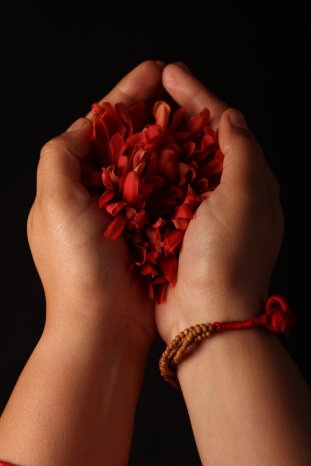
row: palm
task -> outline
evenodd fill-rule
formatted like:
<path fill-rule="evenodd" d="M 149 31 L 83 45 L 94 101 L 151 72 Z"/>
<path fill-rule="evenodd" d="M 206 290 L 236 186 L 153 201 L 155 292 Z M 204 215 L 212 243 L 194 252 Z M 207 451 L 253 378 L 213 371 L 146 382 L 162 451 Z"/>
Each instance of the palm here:
<path fill-rule="evenodd" d="M 70 210 L 73 221 L 68 216 L 68 210 L 65 217 L 59 220 L 65 224 L 63 229 L 67 237 L 63 239 L 67 249 L 72 247 L 72 256 L 75 262 L 71 264 L 74 270 L 82 270 L 85 277 L 84 282 L 88 289 L 96 291 L 97 295 L 101 293 L 104 301 L 109 289 L 109 295 L 113 297 L 113 302 L 109 304 L 118 309 L 124 309 L 124 312 L 129 313 L 138 328 L 151 338 L 154 338 L 156 333 L 154 319 L 153 304 L 148 297 L 139 277 L 130 270 L 130 256 L 125 239 L 121 237 L 114 241 L 107 240 L 102 236 L 107 224 L 107 217 L 98 209 L 97 202 L 85 192 L 79 203 L 74 202 Z M 78 255 L 74 253 L 78 248 L 82 252 Z"/>
<path fill-rule="evenodd" d="M 198 209 L 186 232 L 183 243 L 179 259 L 178 274 L 177 283 L 175 287 L 169 287 L 167 293 L 165 302 L 156 306 L 156 321 L 158 330 L 163 339 L 166 341 L 170 338 L 172 329 L 177 333 L 179 328 L 179 321 L 182 317 L 182 310 L 190 309 L 197 303 L 202 303 L 204 298 L 206 285 L 208 281 L 213 279 L 214 259 L 218 254 L 218 245 L 222 244 L 224 239 L 219 236 L 217 229 L 217 221 L 215 225 L 213 210 L 218 208 L 217 207 L 219 197 L 215 191 L 212 205 L 209 205 L 209 201 L 205 201 Z M 206 313 L 202 308 L 202 322 L 206 320 Z"/>

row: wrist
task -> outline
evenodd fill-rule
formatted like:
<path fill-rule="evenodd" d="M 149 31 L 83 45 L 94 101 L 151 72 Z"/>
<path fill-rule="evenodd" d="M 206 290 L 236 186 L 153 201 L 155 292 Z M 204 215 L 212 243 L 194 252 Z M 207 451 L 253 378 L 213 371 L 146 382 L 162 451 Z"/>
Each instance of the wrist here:
<path fill-rule="evenodd" d="M 95 300 L 90 300 L 86 303 L 82 301 L 78 303 L 71 302 L 70 304 L 65 301 L 60 302 L 56 301 L 47 303 L 46 320 L 44 333 L 50 335 L 54 338 L 62 337 L 74 342 L 79 339 L 85 344 L 113 348 L 117 351 L 127 351 L 139 354 L 147 354 L 153 341 L 152 336 L 145 332 L 138 326 L 133 318 L 133 314 L 130 309 L 124 307 L 114 306 Z"/>
<path fill-rule="evenodd" d="M 177 307 L 173 314 L 178 316 L 168 335 L 167 344 L 180 332 L 191 326 L 199 324 L 217 322 L 236 321 L 248 319 L 252 317 L 260 315 L 263 311 L 265 298 L 258 293 L 240 293 L 227 291 L 223 292 L 206 294 L 198 299 L 194 299 L 189 303 L 185 302 L 171 304 Z"/>

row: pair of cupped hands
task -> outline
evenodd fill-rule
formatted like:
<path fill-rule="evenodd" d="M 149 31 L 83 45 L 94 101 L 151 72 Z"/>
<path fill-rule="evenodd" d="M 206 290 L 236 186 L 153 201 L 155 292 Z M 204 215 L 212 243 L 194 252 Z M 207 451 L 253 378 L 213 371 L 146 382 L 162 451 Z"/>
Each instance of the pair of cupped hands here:
<path fill-rule="evenodd" d="M 277 183 L 263 155 L 262 150 L 247 127 L 244 117 L 239 111 L 230 108 L 210 91 L 181 63 L 166 64 L 162 62 L 149 60 L 140 64 L 122 79 L 102 100 L 114 104 L 121 102 L 130 105 L 138 101 L 147 101 L 163 88 L 179 105 L 185 107 L 189 114 L 197 114 L 205 107 L 211 111 L 211 126 L 219 132 L 220 147 L 225 156 L 222 179 L 219 186 L 198 208 L 185 235 L 179 259 L 177 285 L 169 288 L 164 304 L 156 305 L 149 299 L 139 277 L 129 270 L 130 258 L 124 237 L 112 242 L 102 237 L 108 220 L 99 209 L 96 201 L 81 184 L 81 172 L 89 151 L 92 128 L 91 115 L 79 119 L 62 134 L 49 141 L 42 149 L 38 168 L 36 197 L 30 212 L 28 222 L 28 236 L 32 254 L 45 291 L 47 307 L 46 327 L 70 326 L 80 320 L 89 334 L 100 333 L 114 336 L 111 341 L 122 341 L 139 349 L 150 347 L 158 332 L 165 342 L 169 343 L 175 335 L 188 326 L 211 321 L 238 320 L 258 314 L 268 293 L 270 280 L 281 243 L 283 224 Z"/>

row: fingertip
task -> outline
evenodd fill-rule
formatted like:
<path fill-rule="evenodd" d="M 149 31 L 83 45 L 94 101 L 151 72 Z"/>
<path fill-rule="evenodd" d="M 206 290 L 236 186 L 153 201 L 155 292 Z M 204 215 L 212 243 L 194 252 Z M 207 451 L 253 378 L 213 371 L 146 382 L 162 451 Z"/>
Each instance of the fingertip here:
<path fill-rule="evenodd" d="M 179 67 L 180 68 L 181 68 L 189 74 L 193 74 L 192 73 L 190 69 L 186 63 L 182 61 L 177 61 L 172 63 L 174 64 L 174 65 Z"/>
<path fill-rule="evenodd" d="M 131 70 L 130 71 L 129 73 L 131 73 L 137 69 L 141 69 L 142 68 L 156 70 L 160 68 L 164 68 L 166 64 L 165 62 L 160 60 L 147 59 L 139 63 Z"/>
<path fill-rule="evenodd" d="M 167 64 L 163 70 L 162 77 L 163 82 L 164 84 L 169 86 L 175 83 L 179 80 L 180 74 L 179 76 L 180 73 L 189 74 L 185 69 L 184 67 L 178 65 L 178 62 L 174 63 L 171 63 Z"/>
<path fill-rule="evenodd" d="M 162 82 L 165 89 L 180 106 L 182 106 L 192 115 L 198 114 L 204 108 L 208 108 L 211 114 L 211 120 L 210 124 L 213 128 L 218 129 L 219 119 L 223 111 L 227 109 L 227 105 L 212 92 L 206 88 L 204 84 L 197 79 L 183 62 L 175 62 L 167 65 L 162 72 Z"/>
<path fill-rule="evenodd" d="M 225 110 L 222 114 L 220 118 L 219 125 L 219 141 L 221 149 L 224 153 L 230 149 L 234 140 L 236 140 L 236 136 L 246 135 L 250 134 L 247 125 L 246 120 L 243 114 L 238 110 L 234 108 L 230 108 Z"/>
<path fill-rule="evenodd" d="M 235 128 L 241 129 L 248 130 L 247 122 L 246 121 L 245 117 L 239 110 L 234 108 L 231 108 L 224 112 L 224 118 L 227 118 L 231 126 Z"/>
<path fill-rule="evenodd" d="M 225 156 L 225 165 L 233 160 L 238 161 L 242 164 L 246 161 L 248 163 L 258 156 L 262 158 L 263 154 L 262 149 L 258 142 L 248 127 L 244 115 L 238 110 L 234 108 L 229 108 L 221 116 L 219 128 L 219 144 L 221 150 Z M 226 157 L 228 155 L 228 160 Z"/>

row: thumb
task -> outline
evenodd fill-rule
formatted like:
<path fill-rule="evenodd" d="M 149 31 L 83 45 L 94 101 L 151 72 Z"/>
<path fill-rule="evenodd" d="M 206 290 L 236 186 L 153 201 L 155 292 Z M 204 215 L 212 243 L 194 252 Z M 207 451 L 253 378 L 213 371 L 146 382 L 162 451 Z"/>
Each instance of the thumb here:
<path fill-rule="evenodd" d="M 267 165 L 264 158 L 261 148 L 252 133 L 248 130 L 246 121 L 242 113 L 235 109 L 228 109 L 222 115 L 219 126 L 219 140 L 220 148 L 224 155 L 224 162 L 222 179 L 222 183 L 226 184 L 228 183 L 237 186 L 252 183 Z"/>
<path fill-rule="evenodd" d="M 45 195 L 49 196 L 66 194 L 70 194 L 73 190 L 84 189 L 81 183 L 81 162 L 88 154 L 90 147 L 90 139 L 92 131 L 92 124 L 87 118 L 80 118 L 69 127 L 66 132 L 51 140 L 42 148 L 37 173 L 37 195 Z"/>

